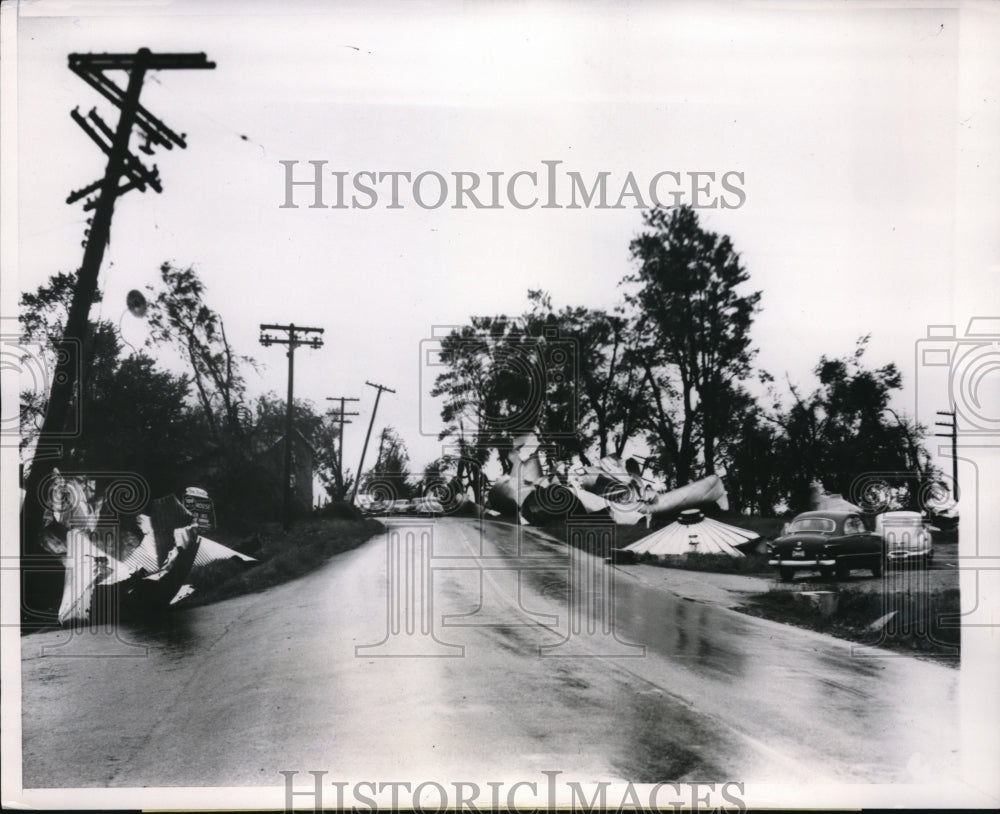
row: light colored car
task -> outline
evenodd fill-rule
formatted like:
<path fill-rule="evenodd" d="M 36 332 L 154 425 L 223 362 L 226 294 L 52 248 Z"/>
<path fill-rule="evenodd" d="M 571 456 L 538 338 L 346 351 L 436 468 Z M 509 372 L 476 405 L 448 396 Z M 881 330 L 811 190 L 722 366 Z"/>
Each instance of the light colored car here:
<path fill-rule="evenodd" d="M 391 513 L 394 514 L 409 514 L 414 512 L 414 504 L 412 500 L 406 499 L 397 499 L 392 502 Z"/>
<path fill-rule="evenodd" d="M 437 499 L 431 496 L 420 497 L 413 500 L 414 508 L 414 512 L 418 515 L 435 517 L 444 513 L 443 507 Z"/>
<path fill-rule="evenodd" d="M 891 511 L 876 516 L 876 532 L 882 536 L 885 542 L 887 563 L 910 561 L 915 561 L 923 565 L 929 564 L 933 559 L 933 527 L 926 520 L 921 513 L 913 511 Z"/>
<path fill-rule="evenodd" d="M 392 501 L 388 500 L 374 500 L 368 499 L 361 507 L 363 512 L 369 515 L 381 515 L 388 514 L 392 508 Z"/>

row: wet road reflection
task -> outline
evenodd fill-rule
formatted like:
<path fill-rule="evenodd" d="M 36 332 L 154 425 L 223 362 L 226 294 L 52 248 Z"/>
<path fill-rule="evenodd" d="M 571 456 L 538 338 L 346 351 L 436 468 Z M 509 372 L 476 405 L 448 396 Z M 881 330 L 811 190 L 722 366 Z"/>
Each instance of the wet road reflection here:
<path fill-rule="evenodd" d="M 713 778 L 781 782 L 816 780 L 883 782 L 913 780 L 914 766 L 949 777 L 956 765 L 956 675 L 945 667 L 903 658 L 856 658 L 847 643 L 677 597 L 621 568 L 602 573 L 603 561 L 572 560 L 587 567 L 574 573 L 566 547 L 512 525 L 438 519 L 426 544 L 400 526 L 395 561 L 384 536 L 338 558 L 313 575 L 270 591 L 176 614 L 158 625 L 132 626 L 119 631 L 120 657 L 106 656 L 107 638 L 49 631 L 22 639 L 26 786 L 275 785 L 282 769 L 334 771 L 338 776 L 491 777 L 555 770 L 582 777 L 650 782 Z M 424 602 L 431 634 L 394 640 L 399 647 L 390 659 L 377 647 L 391 631 L 387 612 L 407 613 Z M 572 573 L 599 574 L 583 588 L 570 582 Z M 591 635 L 570 636 L 574 614 L 585 614 L 580 631 Z M 401 568 L 395 601 L 387 569 Z M 612 585 L 613 606 L 591 593 Z M 61 658 L 58 653 L 103 653 L 105 658 Z M 612 606 L 613 636 L 603 633 Z M 416 581 L 427 577 L 430 590 L 421 591 Z"/>

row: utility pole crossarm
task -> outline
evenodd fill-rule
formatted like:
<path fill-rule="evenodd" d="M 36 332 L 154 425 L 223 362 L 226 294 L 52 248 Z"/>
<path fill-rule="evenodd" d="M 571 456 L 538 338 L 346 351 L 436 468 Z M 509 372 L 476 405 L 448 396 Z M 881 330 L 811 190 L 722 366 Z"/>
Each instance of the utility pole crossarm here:
<path fill-rule="evenodd" d="M 261 324 L 259 329 L 263 331 L 270 330 L 279 330 L 283 331 L 293 329 L 297 332 L 308 333 L 316 333 L 323 334 L 325 329 L 323 328 L 298 326 L 293 324 L 286 325 L 270 324 Z"/>
<path fill-rule="evenodd" d="M 68 67 L 107 99 L 120 108 L 125 103 L 126 93 L 103 73 L 108 70 L 140 71 L 182 69 L 214 69 L 217 65 L 207 59 L 205 53 L 153 53 L 143 47 L 133 54 L 69 54 Z M 152 142 L 169 149 L 176 145 L 183 148 L 185 144 L 184 136 L 175 133 L 141 105 L 136 103 L 136 123 Z"/>
<path fill-rule="evenodd" d="M 153 53 L 144 47 L 133 53 L 71 53 L 68 57 L 69 68 L 75 72 L 100 70 L 123 69 L 127 70 L 141 61 L 142 65 L 150 70 L 179 69 L 214 69 L 217 64 L 208 60 L 205 53 Z"/>

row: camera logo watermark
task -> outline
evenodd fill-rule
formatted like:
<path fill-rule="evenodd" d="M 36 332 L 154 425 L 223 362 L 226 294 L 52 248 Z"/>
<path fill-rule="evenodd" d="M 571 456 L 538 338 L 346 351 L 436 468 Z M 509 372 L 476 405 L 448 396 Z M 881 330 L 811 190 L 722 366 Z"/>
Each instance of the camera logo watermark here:
<path fill-rule="evenodd" d="M 1000 317 L 972 317 L 961 335 L 955 324 L 928 325 L 926 335 L 915 342 L 916 381 L 915 404 L 918 425 L 933 431 L 934 453 L 951 461 L 951 472 L 878 472 L 861 474 L 852 485 L 850 499 L 867 512 L 875 515 L 884 544 L 885 568 L 882 587 L 882 615 L 871 625 L 872 641 L 864 643 L 877 646 L 902 637 L 927 655 L 958 655 L 962 630 L 996 627 L 989 605 L 980 594 L 982 576 L 1000 569 L 994 540 L 982 537 L 982 523 L 991 506 L 984 504 L 983 483 L 994 488 L 1000 472 L 995 472 L 996 455 L 991 455 L 1000 438 Z M 949 569 L 972 574 L 970 579 L 962 582 L 961 606 L 958 611 L 938 575 Z M 867 656 L 890 656 L 887 651 L 866 651 L 862 645 L 853 649 Z M 941 539 L 948 539 L 946 558 Z"/>
<path fill-rule="evenodd" d="M 946 402 L 949 409 L 954 411 L 957 437 L 964 443 L 995 446 L 1000 442 L 1000 317 L 975 317 L 969 320 L 964 335 L 959 336 L 955 325 L 928 325 L 927 336 L 916 343 L 917 396 L 918 419 L 927 427 L 935 426 L 937 412 Z"/>
<path fill-rule="evenodd" d="M 79 391 L 81 376 L 82 345 L 78 340 L 65 339 L 59 347 L 53 348 L 47 339 L 27 336 L 6 317 L 4 322 L 10 321 L 10 331 L 5 325 L 0 331 L 0 367 L 3 377 L 17 381 L 20 392 L 38 401 L 38 417 L 44 416 L 44 403 L 54 383 L 64 384 L 71 379 Z M 24 432 L 31 433 L 31 427 L 24 427 L 24 420 L 28 417 L 20 400 L 5 400 L 0 416 L 0 436 L 21 439 Z M 62 430 L 50 434 L 51 441 L 78 437 L 81 431 L 81 401 L 78 391 L 71 401 L 73 407 Z"/>

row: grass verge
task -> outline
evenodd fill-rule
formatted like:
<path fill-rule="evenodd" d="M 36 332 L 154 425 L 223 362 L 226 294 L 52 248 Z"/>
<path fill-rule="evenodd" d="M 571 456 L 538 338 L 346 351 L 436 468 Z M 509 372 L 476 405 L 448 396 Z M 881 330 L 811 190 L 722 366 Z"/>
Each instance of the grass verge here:
<path fill-rule="evenodd" d="M 902 592 L 884 593 L 845 588 L 838 592 L 836 611 L 826 615 L 816 604 L 795 596 L 803 591 L 773 590 L 755 596 L 737 610 L 747 614 L 822 632 L 868 646 L 880 647 L 907 654 L 929 657 L 953 667 L 960 664 L 959 592 L 958 588 L 940 589 L 918 594 Z"/>
<path fill-rule="evenodd" d="M 242 541 L 225 540 L 226 544 L 256 558 L 259 562 L 251 565 L 233 560 L 219 561 L 193 569 L 189 580 L 196 592 L 183 604 L 190 607 L 262 590 L 291 580 L 313 571 L 334 555 L 353 549 L 384 530 L 384 525 L 373 519 L 347 519 L 319 517 L 299 521 L 291 531 L 284 531 L 279 524 L 266 524 L 253 536 Z"/>
<path fill-rule="evenodd" d="M 701 553 L 692 552 L 684 555 L 673 555 L 659 556 L 642 553 L 637 556 L 637 563 L 684 570 L 773 577 L 773 569 L 768 564 L 767 558 L 757 554 L 750 554 L 743 557 L 736 557 L 725 554 Z"/>

